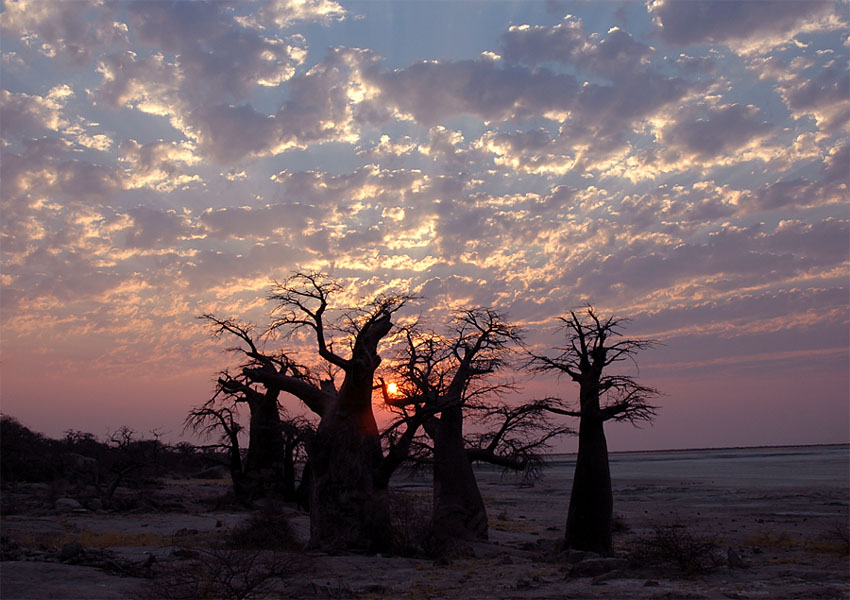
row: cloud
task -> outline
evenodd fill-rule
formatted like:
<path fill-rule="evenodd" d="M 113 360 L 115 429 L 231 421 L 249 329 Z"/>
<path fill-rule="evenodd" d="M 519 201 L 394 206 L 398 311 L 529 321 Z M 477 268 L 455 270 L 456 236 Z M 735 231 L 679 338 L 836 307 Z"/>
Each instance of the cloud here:
<path fill-rule="evenodd" d="M 607 248 L 594 248 L 582 259 L 569 261 L 556 280 L 574 289 L 584 298 L 604 298 L 606 303 L 626 305 L 658 298 L 666 304 L 691 298 L 722 296 L 744 286 L 752 290 L 819 275 L 843 265 L 847 251 L 837 241 L 848 232 L 848 223 L 827 221 L 816 225 L 799 227 L 780 226 L 771 232 L 760 226 L 740 227 L 729 226 L 713 231 L 705 241 L 681 242 L 670 247 L 661 240 L 653 243 L 652 238 L 622 236 L 622 240 Z"/>
<path fill-rule="evenodd" d="M 287 28 L 300 21 L 328 23 L 334 21 L 342 21 L 349 12 L 338 3 L 331 0 L 272 0 L 261 5 L 256 15 L 250 15 L 239 20 L 245 24 L 260 29 L 265 29 L 270 23 L 279 28 Z"/>
<path fill-rule="evenodd" d="M 235 282 L 249 280 L 259 277 L 263 279 L 263 287 L 267 287 L 271 275 L 281 270 L 285 272 L 294 267 L 296 260 L 303 260 L 304 254 L 285 244 L 276 242 L 252 244 L 247 252 L 238 252 L 207 249 L 199 252 L 181 265 L 177 276 L 182 283 L 194 290 L 210 290 L 216 288 L 225 288 Z"/>
<path fill-rule="evenodd" d="M 156 54 L 140 60 L 132 53 L 106 56 L 99 67 L 104 79 L 96 95 L 113 106 L 128 105 L 148 113 L 168 116 L 172 125 L 197 143 L 198 151 L 222 164 L 234 164 L 249 158 L 281 153 L 289 149 L 330 141 L 357 141 L 354 105 L 358 98 L 359 70 L 366 55 L 360 51 L 332 50 L 319 64 L 289 81 L 287 99 L 273 114 L 262 113 L 249 103 L 234 104 L 215 101 L 191 102 L 191 81 L 187 80 L 179 64 L 167 62 L 164 56 Z"/>
<path fill-rule="evenodd" d="M 201 159 L 195 155 L 195 149 L 192 144 L 159 141 L 140 144 L 134 140 L 125 140 L 120 143 L 118 148 L 122 156 L 120 160 L 125 164 L 125 189 L 148 188 L 163 192 L 169 192 L 201 181 L 198 175 L 188 175 L 183 172 L 184 167 L 198 163 Z"/>
<path fill-rule="evenodd" d="M 31 95 L 24 93 L 12 93 L 6 90 L 0 90 L 0 123 L 2 123 L 2 135 L 5 137 L 11 134 L 39 133 L 45 130 L 58 131 L 69 124 L 62 114 L 68 97 L 73 96 L 73 90 L 67 85 L 57 85 L 48 92 L 46 96 Z"/>
<path fill-rule="evenodd" d="M 280 38 L 263 36 L 257 29 L 240 26 L 231 13 L 229 4 L 221 2 L 177 2 L 139 1 L 127 5 L 128 21 L 132 34 L 138 42 L 174 56 L 186 85 L 183 90 L 184 95 L 205 100 L 216 99 L 239 99 L 257 85 L 276 86 L 292 77 L 304 54 L 300 48 Z"/>
<path fill-rule="evenodd" d="M 49 203 L 67 203 L 96 202 L 112 197 L 121 187 L 120 176 L 116 168 L 72 158 L 71 145 L 63 139 L 51 137 L 23 141 L 23 151 L 19 153 L 4 151 L 2 164 L 3 186 L 3 202 L 43 205 Z"/>
<path fill-rule="evenodd" d="M 269 238 L 279 230 L 290 232 L 302 231 L 322 220 L 326 211 L 319 207 L 298 202 L 268 204 L 261 207 L 229 207 L 206 211 L 198 218 L 210 237 L 220 239 L 249 239 L 264 240 Z"/>
<path fill-rule="evenodd" d="M 96 100 L 114 108 L 128 105 L 146 113 L 165 116 L 173 114 L 174 105 L 178 103 L 177 93 L 183 82 L 183 76 L 178 65 L 167 61 L 160 52 L 139 58 L 135 51 L 126 51 L 104 55 L 99 59 L 97 70 L 101 74 L 102 80 L 95 93 Z"/>
<path fill-rule="evenodd" d="M 793 72 L 779 82 L 777 86 L 788 107 L 796 116 L 811 115 L 816 119 L 819 129 L 828 133 L 846 133 L 848 121 L 850 121 L 850 80 L 846 60 L 832 59 L 817 70 L 807 69 Z"/>
<path fill-rule="evenodd" d="M 192 228 L 188 217 L 173 210 L 162 211 L 143 206 L 138 206 L 127 211 L 132 223 L 126 231 L 125 246 L 132 248 L 150 249 L 156 247 L 170 247 L 191 234 Z"/>
<path fill-rule="evenodd" d="M 708 160 L 731 155 L 743 148 L 765 137 L 773 130 L 773 126 L 759 119 L 760 115 L 759 109 L 752 105 L 730 104 L 711 107 L 692 107 L 660 132 L 663 143 L 698 160 Z"/>
<path fill-rule="evenodd" d="M 838 6 L 836 2 L 813 0 L 769 0 L 758 2 L 743 0 L 705 0 L 698 2 L 682 2 L 667 0 L 652 0 L 647 6 L 660 38 L 665 42 L 679 46 L 720 43 L 742 52 L 765 51 L 776 46 L 786 44 L 800 33 L 833 30 L 844 26 L 838 15 Z"/>
<path fill-rule="evenodd" d="M 636 72 L 650 72 L 649 59 L 655 50 L 649 46 L 637 41 L 627 32 L 617 27 L 609 28 L 606 38 L 600 41 L 597 35 L 587 35 L 582 20 L 568 14 L 561 23 L 553 26 L 512 26 L 501 37 L 501 52 L 506 62 L 533 65 L 549 62 L 569 65 L 580 71 L 590 72 L 613 79 L 634 79 Z"/>
<path fill-rule="evenodd" d="M 490 59 L 451 61 L 429 61 L 419 62 L 403 69 L 386 70 L 377 68 L 367 69 L 364 73 L 366 80 L 380 90 L 381 100 L 396 108 L 401 115 L 411 115 L 417 122 L 429 126 L 441 124 L 453 116 L 470 115 L 488 121 L 524 118 L 557 110 L 568 110 L 575 100 L 579 87 L 573 76 L 559 75 L 544 69 L 535 72 L 519 67 L 502 67 Z"/>
<path fill-rule="evenodd" d="M 273 151 L 281 141 L 280 124 L 275 117 L 261 114 L 248 104 L 238 105 L 226 105 L 201 106 L 186 116 L 190 126 L 189 132 L 198 140 L 198 148 L 204 154 L 223 164 L 233 164 L 250 155 L 260 156 Z"/>
<path fill-rule="evenodd" d="M 373 66 L 364 70 L 364 78 L 380 91 L 380 100 L 395 109 L 397 118 L 413 118 L 419 124 L 431 127 L 444 124 L 453 117 L 474 116 L 486 122 L 492 129 L 484 134 L 475 147 L 492 153 L 497 164 L 513 169 L 520 168 L 528 172 L 562 173 L 573 168 L 578 173 L 597 168 L 611 157 L 628 149 L 626 138 L 642 122 L 684 96 L 690 90 L 687 82 L 649 71 L 627 75 L 621 73 L 609 84 L 590 82 L 580 85 L 574 76 L 544 69 L 502 64 L 486 57 L 472 61 L 429 61 L 416 63 L 403 69 L 388 70 Z M 499 132 L 498 127 L 506 122 L 518 123 L 543 117 L 559 127 L 556 135 L 541 127 L 524 132 Z"/>
<path fill-rule="evenodd" d="M 126 40 L 127 30 L 125 25 L 117 20 L 117 5 L 98 0 L 67 2 L 48 2 L 41 0 L 7 0 L 4 4 L 4 11 L 0 16 L 0 26 L 6 35 L 19 38 L 28 46 L 48 57 L 57 57 L 79 66 L 87 65 L 94 53 L 113 42 Z"/>
<path fill-rule="evenodd" d="M 823 167 L 824 183 L 847 183 L 850 178 L 850 144 L 846 143 L 842 143 L 831 150 L 825 160 Z"/>
<path fill-rule="evenodd" d="M 490 153 L 482 151 L 479 144 L 472 145 L 466 142 L 461 131 L 449 130 L 442 126 L 430 127 L 427 144 L 420 144 L 418 149 L 421 154 L 432 157 L 446 170 L 454 173 L 472 170 L 477 171 L 490 163 Z"/>

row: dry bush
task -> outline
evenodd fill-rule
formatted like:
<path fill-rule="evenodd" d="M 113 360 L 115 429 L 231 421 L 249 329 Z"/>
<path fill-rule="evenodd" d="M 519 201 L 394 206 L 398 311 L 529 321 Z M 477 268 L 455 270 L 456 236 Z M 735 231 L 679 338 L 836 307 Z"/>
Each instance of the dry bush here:
<path fill-rule="evenodd" d="M 432 509 L 430 499 L 414 493 L 392 492 L 390 496 L 390 503 L 393 552 L 402 556 L 412 556 L 424 554 L 429 557 L 438 554 L 433 541 L 433 529 L 431 521 Z"/>
<path fill-rule="evenodd" d="M 827 532 L 827 536 L 831 541 L 835 541 L 844 555 L 850 554 L 850 525 L 846 522 L 836 522 Z"/>
<path fill-rule="evenodd" d="M 205 548 L 182 548 L 181 555 L 191 557 L 187 560 L 173 560 L 154 564 L 151 576 L 139 598 L 145 600 L 244 600 L 274 597 L 278 595 L 274 592 L 275 584 L 282 580 L 289 579 L 303 567 L 303 558 L 292 554 L 270 551 L 248 550 L 219 543 Z"/>
<path fill-rule="evenodd" d="M 719 545 L 715 537 L 704 536 L 693 533 L 681 524 L 656 526 L 651 535 L 639 538 L 636 542 L 631 557 L 636 564 L 648 566 L 672 566 L 687 574 L 695 574 L 707 572 L 724 564 L 724 560 L 718 551 Z"/>
<path fill-rule="evenodd" d="M 261 512 L 252 514 L 246 521 L 231 530 L 228 535 L 228 544 L 235 548 L 261 550 L 300 550 L 304 545 L 296 536 L 287 516 L 278 511 L 277 507 L 270 506 Z"/>

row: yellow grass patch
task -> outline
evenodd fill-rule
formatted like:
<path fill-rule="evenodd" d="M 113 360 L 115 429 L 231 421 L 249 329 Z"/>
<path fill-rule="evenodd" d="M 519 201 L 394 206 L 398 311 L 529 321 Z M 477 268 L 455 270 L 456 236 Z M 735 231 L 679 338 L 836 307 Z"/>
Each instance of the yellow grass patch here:
<path fill-rule="evenodd" d="M 94 532 L 87 530 L 82 530 L 73 533 L 67 532 L 58 533 L 54 532 L 27 532 L 19 533 L 14 536 L 17 542 L 23 546 L 61 546 L 74 540 L 85 547 L 114 547 L 118 546 L 133 547 L 162 547 L 174 545 L 175 539 L 171 534 L 149 533 L 134 533 Z M 184 536 L 179 540 L 197 539 L 198 536 Z"/>

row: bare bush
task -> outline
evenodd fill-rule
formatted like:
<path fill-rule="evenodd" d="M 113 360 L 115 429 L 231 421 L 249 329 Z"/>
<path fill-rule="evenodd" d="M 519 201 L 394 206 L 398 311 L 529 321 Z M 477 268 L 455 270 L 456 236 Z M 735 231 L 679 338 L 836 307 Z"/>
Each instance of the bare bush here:
<path fill-rule="evenodd" d="M 835 522 L 825 533 L 825 538 L 829 541 L 834 543 L 837 551 L 844 555 L 850 554 L 850 525 L 846 522 Z"/>
<path fill-rule="evenodd" d="M 304 543 L 298 540 L 287 515 L 282 514 L 275 505 L 269 505 L 263 511 L 255 513 L 244 522 L 229 532 L 228 541 L 229 545 L 235 548 L 259 550 L 298 551 L 302 549 Z"/>
<path fill-rule="evenodd" d="M 413 493 L 395 492 L 390 495 L 390 503 L 392 530 L 392 541 L 394 553 L 403 556 L 413 556 L 420 554 L 430 555 L 434 554 L 433 534 L 431 519 L 431 507 L 430 498 L 423 498 Z"/>
<path fill-rule="evenodd" d="M 719 547 L 718 540 L 714 537 L 695 534 L 682 524 L 670 524 L 656 527 L 652 534 L 638 539 L 632 552 L 632 561 L 640 565 L 651 566 L 672 566 L 687 574 L 695 574 L 707 572 L 723 565 L 724 561 L 718 551 Z"/>
<path fill-rule="evenodd" d="M 157 563 L 152 570 L 151 576 L 139 600 L 248 600 L 275 597 L 275 584 L 280 581 L 290 579 L 302 566 L 303 559 L 296 555 L 274 551 L 248 550 L 219 543 L 205 548 L 181 548 L 179 554 L 190 559 Z"/>

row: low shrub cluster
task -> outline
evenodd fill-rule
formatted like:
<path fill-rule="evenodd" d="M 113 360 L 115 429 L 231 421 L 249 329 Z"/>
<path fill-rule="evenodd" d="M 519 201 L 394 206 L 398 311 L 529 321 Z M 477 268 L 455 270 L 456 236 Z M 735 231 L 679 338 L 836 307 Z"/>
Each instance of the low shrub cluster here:
<path fill-rule="evenodd" d="M 695 534 L 685 526 L 679 523 L 657 526 L 651 535 L 638 538 L 632 550 L 632 561 L 641 566 L 671 566 L 688 575 L 703 573 L 724 565 L 725 561 L 720 553 L 718 540 L 714 537 Z"/>
<path fill-rule="evenodd" d="M 279 581 L 291 578 L 301 567 L 302 560 L 294 554 L 236 548 L 224 542 L 218 542 L 207 547 L 185 548 L 178 555 L 189 558 L 157 563 L 152 570 L 151 578 L 138 600 L 240 600 L 273 597 L 273 589 Z"/>
<path fill-rule="evenodd" d="M 288 518 L 275 507 L 269 507 L 262 512 L 256 513 L 243 523 L 209 543 L 187 544 L 178 545 L 169 560 L 153 563 L 148 582 L 138 600 L 241 600 L 280 597 L 281 582 L 290 580 L 307 567 L 305 556 L 296 553 L 301 548 Z"/>
<path fill-rule="evenodd" d="M 405 492 L 393 492 L 390 496 L 390 507 L 391 515 L 393 552 L 402 556 L 413 556 L 422 555 L 433 557 L 440 553 L 434 542 L 433 528 L 431 519 L 432 509 L 430 498 L 413 493 Z"/>
<path fill-rule="evenodd" d="M 268 504 L 262 511 L 254 513 L 244 522 L 229 532 L 227 542 L 231 547 L 243 549 L 283 551 L 298 551 L 302 549 L 303 544 L 296 536 L 288 517 L 280 511 L 278 506 Z"/>

